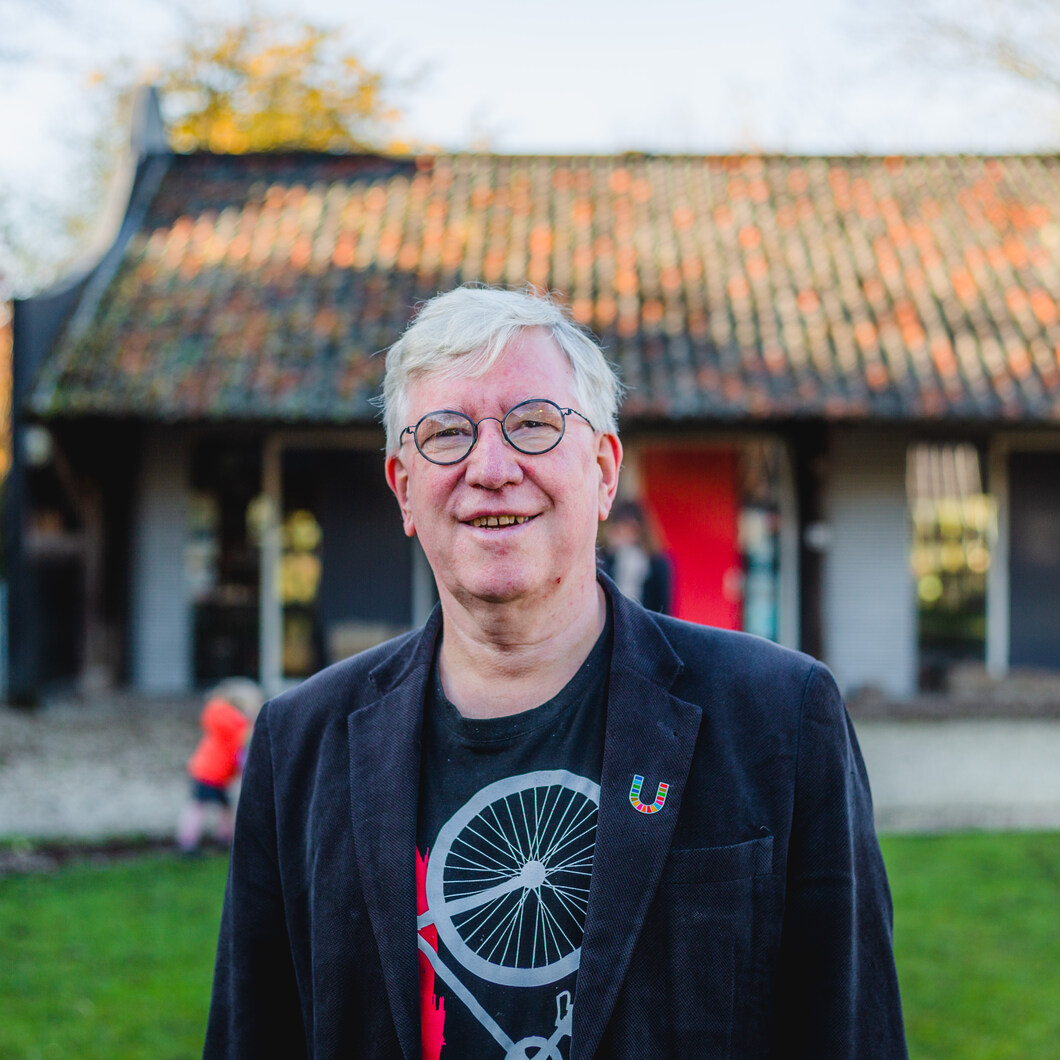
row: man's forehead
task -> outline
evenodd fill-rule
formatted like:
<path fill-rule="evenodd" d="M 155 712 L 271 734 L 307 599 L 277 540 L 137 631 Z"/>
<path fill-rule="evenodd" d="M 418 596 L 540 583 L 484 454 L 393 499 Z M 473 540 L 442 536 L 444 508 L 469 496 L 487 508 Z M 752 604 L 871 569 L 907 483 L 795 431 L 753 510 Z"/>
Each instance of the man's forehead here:
<path fill-rule="evenodd" d="M 555 358 L 539 345 L 529 351 L 510 342 L 491 364 L 480 350 L 455 357 L 443 366 L 431 368 L 418 373 L 410 379 L 409 396 L 415 404 L 430 404 L 436 395 L 451 398 L 455 395 L 470 401 L 480 398 L 503 399 L 506 395 L 512 403 L 534 397 L 554 397 L 553 391 L 567 388 L 573 379 L 573 370 L 564 352 L 549 339 L 555 351 Z M 526 353 L 516 365 L 506 356 L 510 353 Z"/>

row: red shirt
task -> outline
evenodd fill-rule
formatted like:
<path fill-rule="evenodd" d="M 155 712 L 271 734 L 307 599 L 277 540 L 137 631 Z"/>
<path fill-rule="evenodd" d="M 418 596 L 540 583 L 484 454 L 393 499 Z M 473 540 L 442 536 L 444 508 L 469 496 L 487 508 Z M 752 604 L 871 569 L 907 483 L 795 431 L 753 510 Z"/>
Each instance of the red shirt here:
<path fill-rule="evenodd" d="M 201 715 L 201 723 L 204 734 L 188 763 L 188 771 L 194 780 L 214 786 L 226 786 L 239 774 L 239 755 L 249 735 L 251 724 L 245 714 L 224 699 L 214 698 L 207 703 Z"/>

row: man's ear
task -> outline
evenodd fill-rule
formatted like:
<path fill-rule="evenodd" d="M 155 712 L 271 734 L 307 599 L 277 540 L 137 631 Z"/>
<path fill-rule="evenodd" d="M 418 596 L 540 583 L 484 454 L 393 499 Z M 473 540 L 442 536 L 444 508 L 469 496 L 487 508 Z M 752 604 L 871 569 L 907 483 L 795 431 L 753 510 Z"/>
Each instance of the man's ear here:
<path fill-rule="evenodd" d="M 409 498 L 408 473 L 400 454 L 391 454 L 386 457 L 385 466 L 385 473 L 387 484 L 397 499 L 402 516 L 404 532 L 409 537 L 415 537 L 415 528 L 411 504 Z"/>
<path fill-rule="evenodd" d="M 596 459 L 600 474 L 598 505 L 598 517 L 601 522 L 606 519 L 611 509 L 617 490 L 623 452 L 622 444 L 616 434 L 604 433 L 599 436 Z"/>

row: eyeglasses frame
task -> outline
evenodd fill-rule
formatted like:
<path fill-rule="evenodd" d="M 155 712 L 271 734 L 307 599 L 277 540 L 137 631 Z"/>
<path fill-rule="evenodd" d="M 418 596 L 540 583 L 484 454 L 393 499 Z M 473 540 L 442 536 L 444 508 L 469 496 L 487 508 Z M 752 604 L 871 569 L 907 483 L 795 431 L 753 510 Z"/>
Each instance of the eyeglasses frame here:
<path fill-rule="evenodd" d="M 414 424 L 403 428 L 399 436 L 399 444 L 403 441 L 405 434 L 411 434 L 417 450 L 427 461 L 438 466 L 453 466 L 468 458 L 477 444 L 480 424 L 490 420 L 498 422 L 505 441 L 514 449 L 523 455 L 539 456 L 554 450 L 565 437 L 567 415 L 575 415 L 582 419 L 595 433 L 597 429 L 585 415 L 572 407 L 562 408 L 557 402 L 544 398 L 529 398 L 516 404 L 506 411 L 502 417 L 486 416 L 475 422 L 466 413 L 452 409 L 438 409 L 427 412 Z M 531 451 L 522 449 L 512 440 L 504 426 L 504 420 L 514 411 L 524 405 L 536 403 L 550 404 L 561 414 L 563 428 L 555 442 L 546 449 Z M 417 434 L 419 425 L 425 420 L 441 413 L 459 416 L 472 425 L 472 440 L 466 452 L 457 459 L 445 461 L 435 459 L 427 455 L 420 446 Z"/>

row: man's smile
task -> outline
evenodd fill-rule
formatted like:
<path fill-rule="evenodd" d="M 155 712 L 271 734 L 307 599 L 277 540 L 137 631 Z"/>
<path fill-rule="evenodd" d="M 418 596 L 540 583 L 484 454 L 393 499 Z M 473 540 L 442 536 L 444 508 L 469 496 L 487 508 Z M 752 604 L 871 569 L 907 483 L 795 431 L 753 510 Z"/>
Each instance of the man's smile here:
<path fill-rule="evenodd" d="M 536 516 L 532 516 L 505 514 L 497 515 L 484 515 L 466 521 L 466 524 L 477 528 L 497 528 L 523 524 Z"/>

